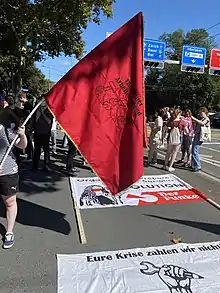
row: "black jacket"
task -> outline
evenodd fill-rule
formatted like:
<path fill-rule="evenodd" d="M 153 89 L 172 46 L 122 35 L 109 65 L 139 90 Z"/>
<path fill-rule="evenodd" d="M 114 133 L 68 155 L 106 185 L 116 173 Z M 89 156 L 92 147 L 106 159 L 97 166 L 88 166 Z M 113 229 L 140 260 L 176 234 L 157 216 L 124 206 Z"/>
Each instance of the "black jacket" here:
<path fill-rule="evenodd" d="M 21 125 L 21 121 L 20 120 L 10 108 L 6 107 L 7 108 L 0 108 L 0 125 L 1 123 L 4 127 L 9 128 L 11 127 L 11 124 L 15 124 L 16 128 L 17 127 Z"/>

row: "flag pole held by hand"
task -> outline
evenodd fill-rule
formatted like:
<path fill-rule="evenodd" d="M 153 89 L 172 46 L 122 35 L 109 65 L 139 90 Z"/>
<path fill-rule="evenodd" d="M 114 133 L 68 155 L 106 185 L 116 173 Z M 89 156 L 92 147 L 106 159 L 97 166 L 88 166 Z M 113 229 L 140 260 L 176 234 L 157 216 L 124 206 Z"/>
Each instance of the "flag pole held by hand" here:
<path fill-rule="evenodd" d="M 4 164 L 7 157 L 11 151 L 15 143 L 18 138 L 19 135 L 17 134 L 11 143 L 4 156 L 0 164 L 0 170 L 2 169 L 3 165 Z M 42 103 L 45 100 L 43 99 L 39 101 L 39 102 L 33 109 L 27 117 L 21 127 L 24 127 L 29 120 L 32 116 Z"/>

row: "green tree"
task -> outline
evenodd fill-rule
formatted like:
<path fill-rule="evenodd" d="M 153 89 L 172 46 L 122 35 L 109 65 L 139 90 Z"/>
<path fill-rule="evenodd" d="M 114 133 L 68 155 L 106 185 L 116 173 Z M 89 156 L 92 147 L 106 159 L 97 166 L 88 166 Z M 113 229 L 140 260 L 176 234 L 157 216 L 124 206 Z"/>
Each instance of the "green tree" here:
<path fill-rule="evenodd" d="M 211 109 L 216 107 L 219 103 L 220 93 L 220 78 L 211 76 L 208 74 L 208 70 L 206 69 L 204 74 L 186 73 L 180 71 L 180 66 L 178 65 L 165 64 L 165 68 L 164 71 L 156 71 L 158 77 L 152 86 L 152 75 L 155 76 L 155 70 L 148 70 L 149 73 L 146 78 L 146 84 L 147 90 L 150 90 L 149 97 L 154 102 L 156 97 L 161 106 L 169 105 L 170 106 L 179 106 L 183 108 L 190 108 L 194 111 L 200 106 L 206 106 Z M 207 64 L 209 64 L 210 52 L 212 48 L 216 45 L 213 38 L 209 36 L 208 32 L 203 29 L 194 29 L 185 34 L 182 30 L 178 30 L 172 33 L 165 33 L 159 38 L 167 43 L 166 55 L 169 60 L 181 60 L 182 50 L 182 46 L 186 44 L 191 45 L 199 46 L 207 48 Z M 155 102 L 151 107 L 155 108 Z M 153 91 L 151 90 L 153 85 Z"/>
<path fill-rule="evenodd" d="M 82 1 L 76 0 L 34 0 L 1 0 L 0 5 L 0 57 L 13 56 L 17 68 L 15 81 L 16 85 L 21 80 L 21 67 L 24 66 L 24 60 L 29 59 L 35 61 L 39 61 L 46 57 L 57 57 L 63 54 L 68 56 L 73 55 L 80 59 L 84 52 L 84 42 L 82 38 L 82 34 L 89 22 L 100 23 L 100 16 L 103 14 L 108 17 L 112 17 L 112 5 L 115 0 L 86 0 Z"/>
<path fill-rule="evenodd" d="M 33 61 L 32 62 L 28 62 L 25 67 L 22 68 L 22 73 L 21 71 L 22 78 L 22 82 L 23 86 L 29 89 L 29 96 L 35 97 L 39 97 L 42 94 L 48 92 L 48 90 L 52 87 L 54 83 L 46 78 L 42 72 L 36 67 Z M 12 70 L 13 72 L 12 65 L 12 60 L 9 58 L 5 58 L 1 60 L 0 65 L 0 86 L 1 84 L 0 92 L 4 92 L 6 93 L 10 92 L 13 87 L 13 80 Z"/>
<path fill-rule="evenodd" d="M 30 95 L 37 98 L 42 94 L 47 93 L 51 87 L 53 83 L 50 80 L 46 79 L 45 75 L 37 68 L 36 67 L 33 62 L 33 64 L 27 67 L 22 74 L 22 82 L 23 86 L 29 90 L 29 95 Z"/>

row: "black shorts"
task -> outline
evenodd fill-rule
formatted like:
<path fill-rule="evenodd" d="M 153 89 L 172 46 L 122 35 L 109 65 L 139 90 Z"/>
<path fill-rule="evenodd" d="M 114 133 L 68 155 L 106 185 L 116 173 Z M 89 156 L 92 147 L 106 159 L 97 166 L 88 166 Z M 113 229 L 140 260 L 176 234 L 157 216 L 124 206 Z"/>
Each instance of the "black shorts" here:
<path fill-rule="evenodd" d="M 192 144 L 192 136 L 184 135 L 183 134 L 182 141 L 182 149 L 185 149 L 183 150 L 188 149 L 189 149 L 189 148 Z"/>
<path fill-rule="evenodd" d="M 17 172 L 16 174 L 6 175 L 0 176 L 0 195 L 3 196 L 12 196 L 16 194 L 19 190 L 19 176 Z"/>

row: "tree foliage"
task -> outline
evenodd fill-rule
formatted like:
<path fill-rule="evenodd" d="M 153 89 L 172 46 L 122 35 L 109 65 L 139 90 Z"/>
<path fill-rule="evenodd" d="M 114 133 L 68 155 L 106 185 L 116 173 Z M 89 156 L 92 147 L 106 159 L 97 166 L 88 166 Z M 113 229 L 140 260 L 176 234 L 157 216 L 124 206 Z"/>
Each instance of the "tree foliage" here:
<path fill-rule="evenodd" d="M 23 87 L 28 89 L 29 91 L 29 96 L 38 98 L 41 94 L 46 93 L 47 93 L 53 84 L 53 82 L 47 79 L 46 78 L 44 74 L 36 67 L 33 61 L 29 62 L 26 66 L 22 68 L 21 74 L 22 78 L 22 83 Z M 13 86 L 15 75 L 13 75 L 13 71 L 11 67 L 11 60 L 7 58 L 4 58 L 0 64 L 0 92 L 10 93 Z M 14 71 L 16 71 L 16 68 L 14 68 Z"/>
<path fill-rule="evenodd" d="M 25 67 L 24 61 L 40 61 L 47 57 L 57 57 L 63 54 L 67 56 L 75 55 L 78 59 L 84 54 L 84 42 L 82 38 L 83 31 L 87 26 L 89 22 L 100 23 L 101 13 L 110 18 L 112 14 L 112 5 L 114 0 L 23 0 L 0 0 L 0 59 L 6 58 L 10 59 L 10 71 L 16 69 L 15 74 L 15 83 L 17 88 L 20 88 L 21 72 L 25 72 L 22 67 Z"/>
<path fill-rule="evenodd" d="M 167 105 L 172 106 L 179 106 L 183 108 L 189 108 L 195 111 L 195 109 L 201 106 L 205 106 L 211 109 L 215 109 L 219 103 L 220 99 L 220 78 L 211 76 L 208 73 L 208 69 L 205 69 L 205 74 L 200 74 L 181 72 L 179 65 L 165 64 L 165 68 L 164 71 L 148 70 L 148 74 L 146 77 L 146 85 L 150 111 L 151 110 L 158 106 L 163 106 Z M 185 33 L 180 29 L 172 33 L 165 33 L 159 38 L 165 41 L 167 46 L 166 51 L 166 58 L 172 60 L 181 60 L 182 52 L 182 45 L 193 45 L 207 48 L 207 57 L 206 64 L 209 64 L 210 52 L 216 45 L 213 38 L 209 36 L 208 32 L 203 29 L 193 29 L 186 33 Z"/>
<path fill-rule="evenodd" d="M 28 66 L 22 74 L 22 82 L 23 86 L 29 90 L 29 94 L 37 98 L 41 96 L 40 95 L 48 92 L 51 87 L 52 83 L 50 80 L 46 79 L 45 75 L 33 64 L 29 66 Z"/>
<path fill-rule="evenodd" d="M 82 34 L 88 23 L 92 21 L 100 24 L 100 15 L 102 11 L 109 18 L 112 14 L 112 4 L 114 0 L 86 0 L 82 1 L 78 0 L 37 0 L 33 1 L 27 0 L 1 0 L 0 7 L 0 54 L 5 55 L 10 55 L 19 56 L 19 54 L 27 56 L 28 54 L 36 61 L 40 61 L 46 54 L 51 57 L 59 56 L 62 52 L 66 55 L 75 55 L 79 58 L 83 53 L 84 43 L 82 39 Z"/>

